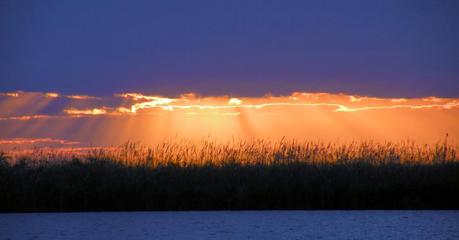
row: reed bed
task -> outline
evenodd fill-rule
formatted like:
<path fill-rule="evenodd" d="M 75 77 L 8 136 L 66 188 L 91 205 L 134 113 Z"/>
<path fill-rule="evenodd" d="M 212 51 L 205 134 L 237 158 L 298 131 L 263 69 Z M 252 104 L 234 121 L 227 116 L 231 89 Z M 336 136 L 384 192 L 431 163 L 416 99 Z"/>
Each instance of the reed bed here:
<path fill-rule="evenodd" d="M 90 161 L 105 160 L 128 166 L 139 166 L 155 168 L 160 166 L 171 165 L 182 167 L 195 166 L 224 166 L 228 164 L 237 164 L 242 166 L 251 165 L 270 165 L 299 163 L 308 164 L 329 164 L 364 163 L 376 165 L 387 164 L 432 164 L 458 161 L 459 157 L 459 146 L 449 145 L 446 140 L 433 145 L 425 144 L 421 145 L 411 141 L 396 143 L 389 142 L 381 143 L 370 141 L 343 143 L 336 142 L 328 143 L 319 141 L 315 142 L 301 142 L 294 140 L 283 139 L 276 141 L 261 139 L 249 141 L 237 140 L 222 142 L 208 138 L 196 141 L 186 139 L 170 140 L 164 141 L 154 146 L 149 146 L 134 142 L 128 142 L 118 147 L 58 148 L 37 148 L 7 153 L 2 154 L 10 158 L 10 162 L 25 161 L 32 165 L 53 164 L 75 160 Z"/>
<path fill-rule="evenodd" d="M 283 139 L 279 141 L 265 140 L 244 141 L 240 140 L 220 142 L 208 138 L 198 141 L 184 139 L 165 141 L 152 147 L 130 142 L 117 147 L 68 149 L 35 149 L 0 153 L 0 211 L 38 211 L 169 210 L 252 209 L 459 209 L 459 174 L 458 147 L 448 144 L 446 140 L 434 145 L 420 145 L 409 141 L 397 143 L 380 143 L 368 141 L 344 143 L 305 142 Z"/>

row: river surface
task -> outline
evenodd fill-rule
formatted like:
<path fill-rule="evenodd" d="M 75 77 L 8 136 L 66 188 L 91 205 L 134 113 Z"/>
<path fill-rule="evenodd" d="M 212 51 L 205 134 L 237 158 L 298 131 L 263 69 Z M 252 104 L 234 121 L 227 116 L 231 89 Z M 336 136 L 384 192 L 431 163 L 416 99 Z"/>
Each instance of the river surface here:
<path fill-rule="evenodd" d="M 182 212 L 94 212 L 72 213 L 52 213 L 0 214 L 0 239 L 173 239 L 260 239 L 264 240 L 273 239 L 459 239 L 459 211 L 186 211 Z"/>

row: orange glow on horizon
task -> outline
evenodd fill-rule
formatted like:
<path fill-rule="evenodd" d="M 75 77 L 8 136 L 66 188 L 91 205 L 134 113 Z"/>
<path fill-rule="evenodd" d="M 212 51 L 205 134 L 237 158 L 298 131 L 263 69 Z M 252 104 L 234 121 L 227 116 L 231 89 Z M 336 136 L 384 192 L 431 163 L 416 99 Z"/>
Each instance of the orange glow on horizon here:
<path fill-rule="evenodd" d="M 342 94 L 295 92 L 287 96 L 240 97 L 226 96 L 201 96 L 191 93 L 184 94 L 177 97 L 168 97 L 135 93 L 123 93 L 108 97 L 94 97 L 86 95 L 62 95 L 55 93 L 16 92 L 16 93 L 0 93 L 0 138 L 7 139 L 22 138 L 63 139 L 97 145 L 109 145 L 122 143 L 129 140 L 154 143 L 166 138 L 177 136 L 194 139 L 210 135 L 221 140 L 236 138 L 248 139 L 257 138 L 268 138 L 273 139 L 285 137 L 302 140 L 318 139 L 326 141 L 347 141 L 358 140 L 395 141 L 408 139 L 428 143 L 436 142 L 441 139 L 448 133 L 452 141 L 457 141 L 459 137 L 459 99 L 434 97 L 416 98 L 381 98 Z"/>

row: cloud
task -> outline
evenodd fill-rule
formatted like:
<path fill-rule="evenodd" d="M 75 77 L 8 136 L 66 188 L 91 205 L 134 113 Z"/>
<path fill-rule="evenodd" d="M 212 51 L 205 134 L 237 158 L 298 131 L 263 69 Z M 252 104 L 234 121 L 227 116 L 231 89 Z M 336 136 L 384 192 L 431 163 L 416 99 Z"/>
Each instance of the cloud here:
<path fill-rule="evenodd" d="M 447 109 L 451 109 L 457 107 L 459 107 L 459 102 L 453 101 L 454 102 L 450 102 L 443 104 L 419 105 L 401 105 L 379 106 L 370 106 L 353 108 L 344 106 L 345 105 L 339 105 L 338 109 L 334 110 L 337 112 L 354 112 L 361 111 L 374 110 L 395 109 L 428 109 L 432 108 Z"/>
<path fill-rule="evenodd" d="M 128 98 L 132 99 L 136 101 L 141 101 L 143 102 L 136 103 L 130 107 L 132 113 L 136 113 L 138 110 L 145 109 L 160 107 L 164 109 L 165 110 L 171 110 L 173 109 L 169 104 L 178 100 L 176 99 L 167 98 L 155 96 L 148 96 L 136 93 L 126 93 L 117 95 L 123 98 Z"/>
<path fill-rule="evenodd" d="M 0 118 L 0 122 L 2 120 L 20 120 L 25 121 L 25 120 L 42 119 L 47 119 L 52 118 L 55 116 L 43 115 L 23 115 L 25 116 L 20 116 L 4 117 Z"/>
<path fill-rule="evenodd" d="M 84 109 L 83 110 L 79 109 L 72 108 L 68 109 L 64 109 L 64 111 L 66 114 L 73 115 L 102 115 L 107 114 L 107 110 L 103 108 Z"/>
<path fill-rule="evenodd" d="M 13 97 L 19 97 L 19 96 L 21 92 L 19 91 L 17 92 L 12 92 L 0 93 L 0 96 Z"/>
<path fill-rule="evenodd" d="M 396 98 L 389 100 L 392 102 L 398 103 L 405 102 L 409 101 L 405 98 Z"/>
<path fill-rule="evenodd" d="M 92 96 L 84 95 L 67 95 L 66 97 L 70 99 L 81 100 L 96 99 L 100 99 L 102 98 Z"/>
<path fill-rule="evenodd" d="M 348 96 L 350 97 L 350 102 L 360 102 L 363 100 L 360 98 L 358 98 L 351 95 L 352 96 Z"/>
<path fill-rule="evenodd" d="M 58 98 L 60 95 L 57 93 L 51 92 L 47 92 L 49 93 L 45 93 L 45 96 L 51 98 Z"/>
<path fill-rule="evenodd" d="M 240 105 L 243 101 L 237 98 L 231 98 L 227 103 L 227 104 L 232 105 Z"/>
<path fill-rule="evenodd" d="M 172 98 L 154 95 L 147 95 L 139 93 L 126 93 L 118 94 L 112 97 L 97 97 L 85 95 L 62 95 L 58 93 L 38 93 L 18 91 L 0 94 L 9 97 L 0 101 L 0 120 L 27 120 L 63 117 L 76 117 L 133 115 L 158 113 L 179 110 L 187 110 L 188 112 L 199 113 L 199 111 L 220 111 L 227 112 L 232 109 L 285 109 L 302 107 L 327 109 L 333 112 L 345 112 L 349 113 L 356 112 L 395 109 L 409 109 L 413 110 L 422 109 L 454 109 L 459 107 L 459 99 L 433 97 L 419 98 L 380 98 L 340 94 L 294 92 L 288 96 L 276 96 L 268 95 L 261 97 L 232 98 L 227 96 L 200 97 L 192 93 L 183 94 L 177 98 Z M 42 103 L 50 105 L 31 111 L 24 111 L 29 107 L 34 110 L 41 97 L 45 99 L 54 99 Z M 66 99 L 72 99 L 77 101 L 63 101 Z M 97 98 L 99 101 L 89 101 Z"/>
<path fill-rule="evenodd" d="M 80 144 L 80 142 L 76 141 L 69 141 L 60 139 L 44 138 L 11 138 L 9 139 L 0 139 L 0 145 L 15 145 L 28 144 L 47 143 L 55 143 L 65 145 L 71 145 Z"/>
<path fill-rule="evenodd" d="M 190 93 L 173 97 L 135 93 L 124 93 L 111 96 L 97 97 L 85 95 L 68 95 L 17 91 L 19 92 L 2 93 L 0 100 L 0 138 L 19 143 L 25 139 L 46 139 L 34 141 L 38 144 L 51 144 L 51 139 L 70 139 L 92 144 L 105 146 L 136 139 L 147 141 L 177 134 L 186 137 L 212 133 L 219 137 L 244 136 L 263 136 L 268 138 L 277 136 L 314 137 L 332 139 L 341 138 L 345 139 L 352 138 L 382 136 L 386 138 L 400 135 L 416 139 L 437 139 L 435 134 L 449 133 L 459 139 L 459 130 L 456 122 L 459 116 L 459 99 L 434 97 L 416 98 L 380 98 L 343 94 L 315 93 L 294 92 L 290 95 L 282 96 L 267 95 L 260 97 L 202 96 Z"/>

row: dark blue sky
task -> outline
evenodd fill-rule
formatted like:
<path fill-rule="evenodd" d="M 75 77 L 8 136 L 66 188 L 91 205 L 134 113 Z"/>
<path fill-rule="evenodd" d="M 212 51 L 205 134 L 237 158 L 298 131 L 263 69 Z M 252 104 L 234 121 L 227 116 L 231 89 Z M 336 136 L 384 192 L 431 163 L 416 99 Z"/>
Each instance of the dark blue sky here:
<path fill-rule="evenodd" d="M 459 1 L 454 0 L 334 1 L 251 1 L 220 0 L 198 1 L 82 1 L 41 1 L 3 0 L 0 5 L 0 91 L 55 91 L 70 94 L 74 93 L 100 95 L 131 91 L 172 95 L 191 91 L 206 95 L 261 95 L 265 93 L 287 94 L 293 91 L 345 92 L 355 94 L 394 97 L 406 97 L 431 95 L 459 97 Z"/>

